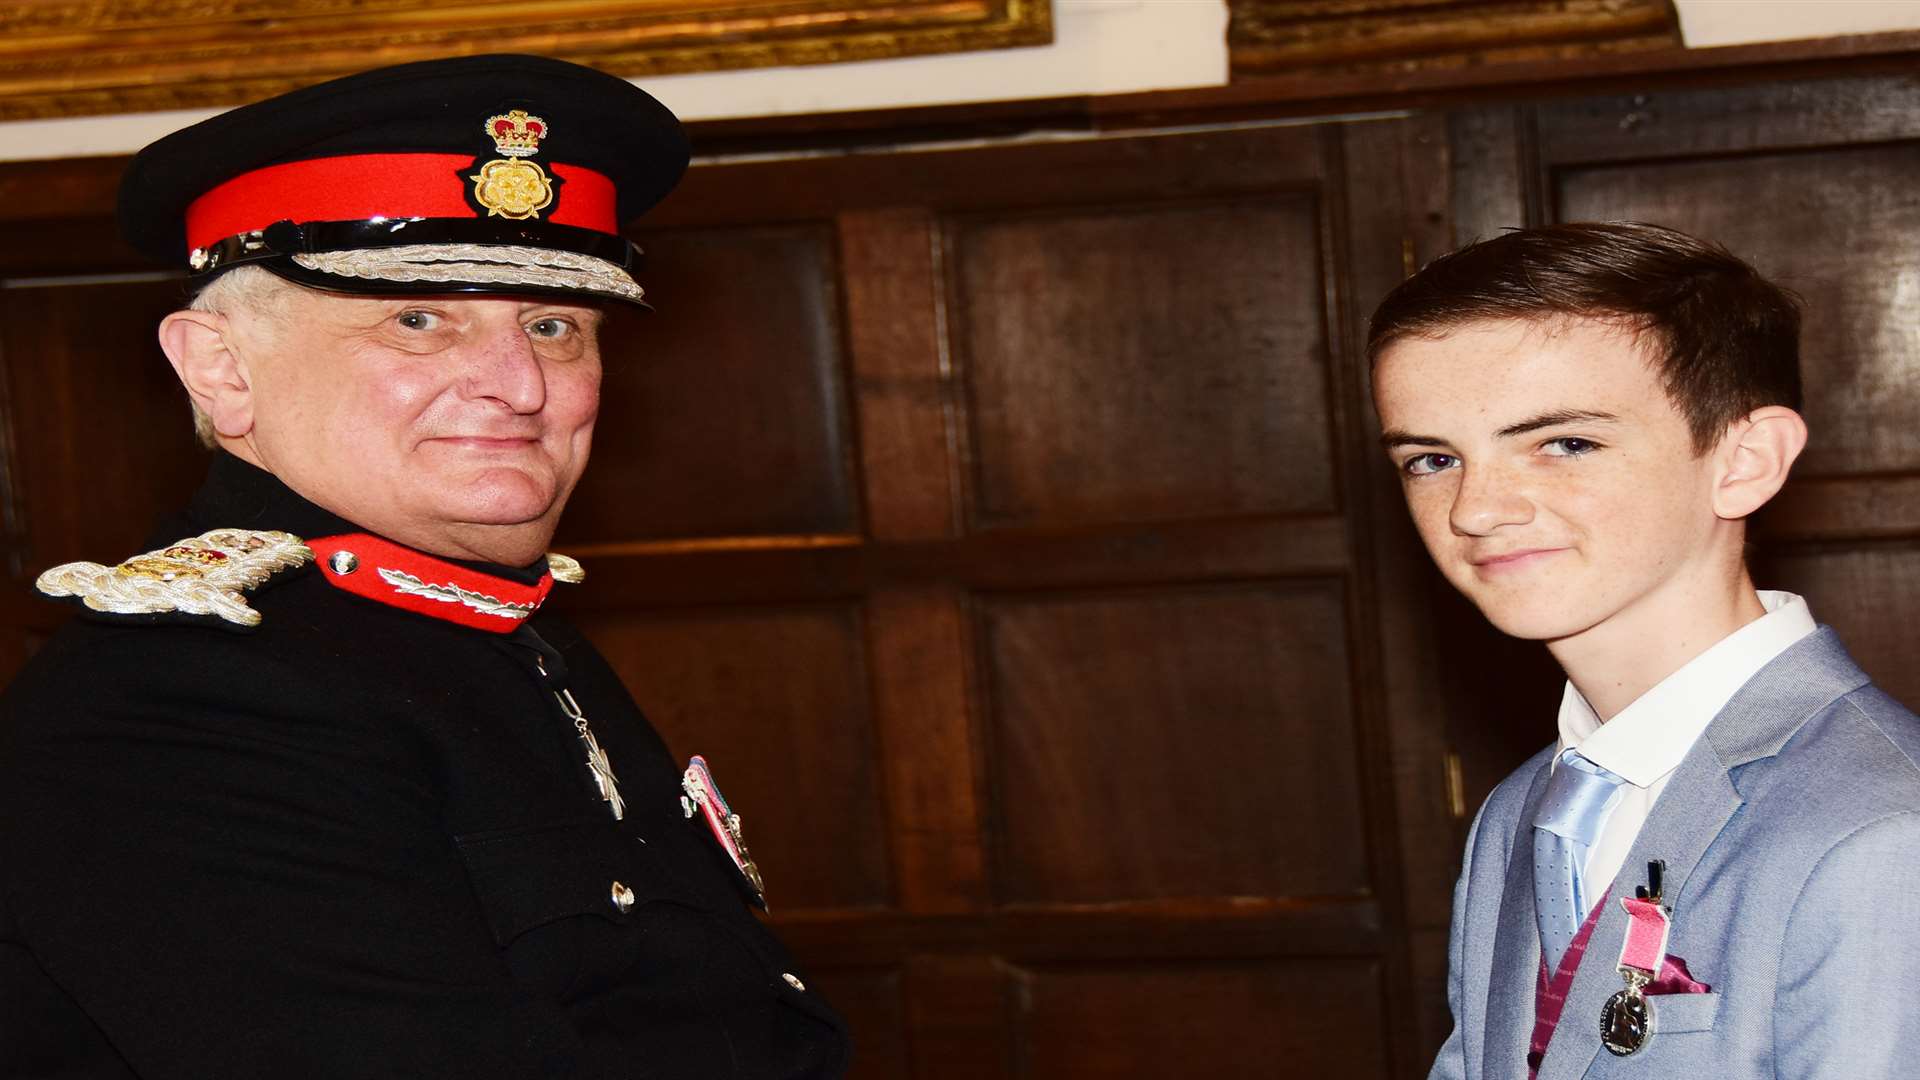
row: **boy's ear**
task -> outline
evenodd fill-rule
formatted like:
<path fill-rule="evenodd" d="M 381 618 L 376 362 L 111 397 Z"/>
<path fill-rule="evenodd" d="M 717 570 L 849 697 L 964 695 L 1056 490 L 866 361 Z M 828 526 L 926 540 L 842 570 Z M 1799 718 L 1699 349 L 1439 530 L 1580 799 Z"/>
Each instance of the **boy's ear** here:
<path fill-rule="evenodd" d="M 1780 490 L 1808 438 L 1807 426 L 1798 412 L 1783 406 L 1765 406 L 1730 425 L 1716 453 L 1721 463 L 1714 491 L 1714 511 L 1721 519 L 1742 519 L 1754 513 Z"/>
<path fill-rule="evenodd" d="M 184 310 L 171 313 L 159 324 L 158 337 L 162 349 L 194 403 L 208 416 L 219 435 L 240 438 L 251 432 L 253 421 L 251 387 L 246 368 L 229 344 L 234 330 L 227 316 L 211 312 Z"/>

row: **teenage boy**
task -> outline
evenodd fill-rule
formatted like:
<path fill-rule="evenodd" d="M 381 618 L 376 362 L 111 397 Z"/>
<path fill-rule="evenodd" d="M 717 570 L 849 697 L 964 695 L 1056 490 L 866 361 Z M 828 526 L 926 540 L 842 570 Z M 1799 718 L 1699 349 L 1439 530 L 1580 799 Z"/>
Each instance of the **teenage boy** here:
<path fill-rule="evenodd" d="M 1558 715 L 1559 738 L 1495 789 L 1472 826 L 1454 900 L 1448 993 L 1455 1025 L 1432 1070 L 1433 1078 L 1713 1077 L 1872 1078 L 1915 1076 L 1920 1052 L 1920 720 L 1873 685 L 1797 595 L 1755 591 L 1743 558 L 1747 518 L 1779 491 L 1807 437 L 1799 406 L 1797 302 L 1724 249 L 1660 227 L 1614 222 L 1516 231 L 1442 257 L 1389 294 L 1372 317 L 1368 346 L 1383 437 L 1419 533 L 1442 573 L 1504 633 L 1544 642 L 1569 677 Z"/>

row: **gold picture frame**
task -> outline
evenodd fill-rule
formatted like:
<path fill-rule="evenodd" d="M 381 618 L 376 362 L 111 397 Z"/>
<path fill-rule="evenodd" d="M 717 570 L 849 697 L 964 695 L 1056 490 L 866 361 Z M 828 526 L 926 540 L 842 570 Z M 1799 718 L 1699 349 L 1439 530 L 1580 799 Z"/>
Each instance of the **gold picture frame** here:
<path fill-rule="evenodd" d="M 339 75 L 410 60 L 493 52 L 528 52 L 564 58 L 626 77 L 839 62 L 1045 44 L 1053 40 L 1051 0 L 118 0 L 12 0 L 0 6 L 0 120 L 224 106 L 254 100 Z"/>

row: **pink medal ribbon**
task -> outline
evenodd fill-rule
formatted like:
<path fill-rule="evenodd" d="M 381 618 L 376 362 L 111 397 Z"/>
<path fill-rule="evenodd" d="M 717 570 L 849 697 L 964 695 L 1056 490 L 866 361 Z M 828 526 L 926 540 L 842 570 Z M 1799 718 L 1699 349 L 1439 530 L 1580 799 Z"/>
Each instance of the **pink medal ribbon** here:
<path fill-rule="evenodd" d="M 1655 898 L 1622 897 L 1621 904 L 1630 918 L 1617 969 L 1626 982 L 1626 987 L 1609 998 L 1603 1007 L 1600 1024 L 1602 1044 L 1616 1056 L 1630 1055 L 1642 1048 L 1652 1037 L 1654 1017 L 1651 1002 L 1644 990 L 1662 968 L 1666 956 L 1671 924 L 1670 912 Z"/>
<path fill-rule="evenodd" d="M 763 908 L 765 904 L 764 881 L 745 844 L 739 815 L 734 813 L 721 794 L 704 757 L 695 754 L 683 776 L 682 785 L 684 793 L 682 804 L 688 818 L 699 812 L 715 839 L 753 889 Z"/>

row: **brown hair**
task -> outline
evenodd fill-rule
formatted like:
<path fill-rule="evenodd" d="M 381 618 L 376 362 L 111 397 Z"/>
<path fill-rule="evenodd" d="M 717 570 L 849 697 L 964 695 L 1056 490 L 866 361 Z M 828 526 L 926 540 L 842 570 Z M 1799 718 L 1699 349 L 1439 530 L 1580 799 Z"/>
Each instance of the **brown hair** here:
<path fill-rule="evenodd" d="M 1801 406 L 1798 357 L 1800 299 L 1719 246 L 1664 227 L 1634 222 L 1569 223 L 1511 231 L 1440 257 L 1386 295 L 1369 322 L 1367 355 L 1375 363 L 1387 348 L 1406 337 L 1439 338 L 1467 323 L 1487 320 L 1576 318 L 1618 322 L 1650 345 L 1668 395 L 1687 422 L 1697 451 L 1711 450 L 1732 423 L 1763 405 Z"/>

